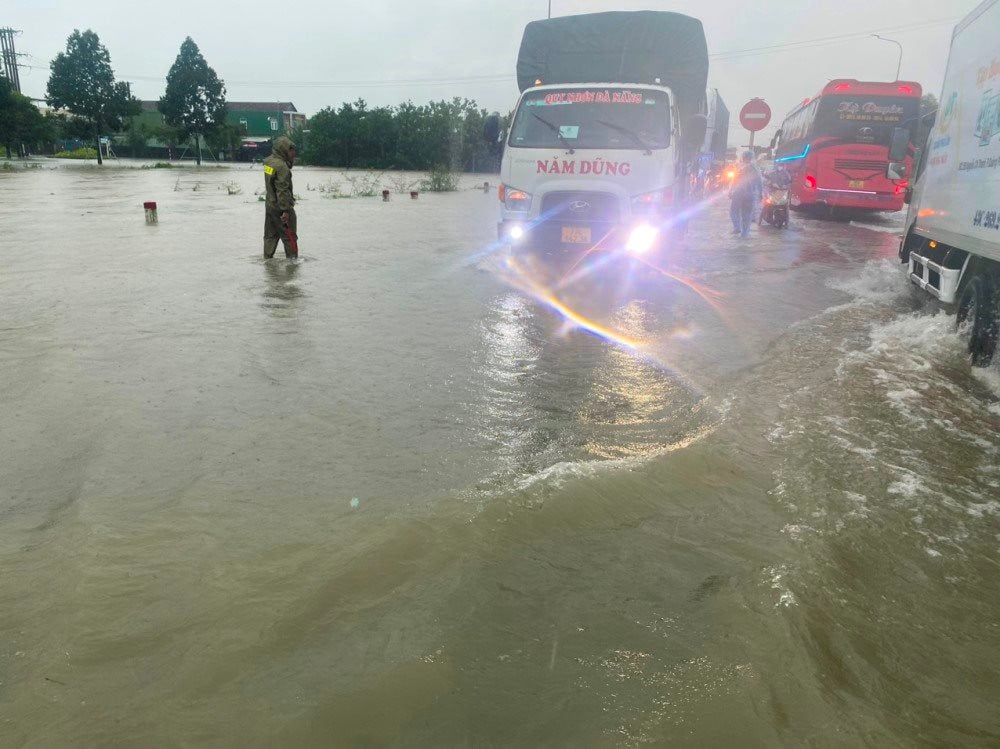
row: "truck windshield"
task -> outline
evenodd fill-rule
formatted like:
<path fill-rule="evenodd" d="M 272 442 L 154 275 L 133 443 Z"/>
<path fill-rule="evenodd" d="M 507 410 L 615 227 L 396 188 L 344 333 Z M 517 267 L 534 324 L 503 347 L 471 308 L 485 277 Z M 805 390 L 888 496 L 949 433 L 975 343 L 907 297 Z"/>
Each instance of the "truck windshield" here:
<path fill-rule="evenodd" d="M 832 136 L 847 142 L 872 144 L 885 146 L 889 145 L 894 127 L 906 127 L 913 132 L 919 112 L 919 99 L 915 97 L 867 96 L 860 97 L 843 96 L 824 96 L 820 104 L 812 136 Z"/>
<path fill-rule="evenodd" d="M 670 101 L 667 93 L 653 89 L 587 88 L 548 89 L 529 93 L 522 100 L 512 126 L 509 142 L 510 147 L 646 150 L 667 148 L 670 144 Z"/>

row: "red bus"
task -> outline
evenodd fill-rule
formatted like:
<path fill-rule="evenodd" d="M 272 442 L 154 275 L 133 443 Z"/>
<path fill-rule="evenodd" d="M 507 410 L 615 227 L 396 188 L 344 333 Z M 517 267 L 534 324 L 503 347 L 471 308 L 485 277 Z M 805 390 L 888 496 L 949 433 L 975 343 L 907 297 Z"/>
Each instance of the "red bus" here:
<path fill-rule="evenodd" d="M 919 117 L 921 86 L 914 82 L 866 82 L 850 79 L 837 79 L 829 82 L 815 98 L 806 100 L 787 116 L 778 133 L 774 162 L 784 164 L 792 175 L 791 204 L 796 207 L 824 206 L 832 210 L 898 211 L 902 209 L 907 180 L 888 178 L 889 150 L 896 128 L 908 130 L 910 144 L 904 160 L 906 176 L 912 174 L 914 150 L 913 139 Z"/>

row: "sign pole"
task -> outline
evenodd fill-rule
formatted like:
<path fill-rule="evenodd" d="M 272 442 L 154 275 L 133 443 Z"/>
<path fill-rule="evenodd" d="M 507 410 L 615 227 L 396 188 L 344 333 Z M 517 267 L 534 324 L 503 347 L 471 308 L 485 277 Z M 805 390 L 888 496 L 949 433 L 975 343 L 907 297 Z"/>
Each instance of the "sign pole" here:
<path fill-rule="evenodd" d="M 749 144 L 749 150 L 753 153 L 755 136 L 755 131 L 751 131 L 750 133 Z"/>

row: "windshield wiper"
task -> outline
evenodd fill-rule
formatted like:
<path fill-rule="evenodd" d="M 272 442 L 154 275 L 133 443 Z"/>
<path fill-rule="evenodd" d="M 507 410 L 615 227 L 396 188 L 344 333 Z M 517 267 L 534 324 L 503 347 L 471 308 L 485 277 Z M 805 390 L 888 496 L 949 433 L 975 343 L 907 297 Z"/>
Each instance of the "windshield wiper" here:
<path fill-rule="evenodd" d="M 610 129 L 620 132 L 626 135 L 648 155 L 652 155 L 652 150 L 640 137 L 640 136 L 630 129 L 620 125 L 602 120 L 597 120 L 598 124 L 604 125 Z"/>
<path fill-rule="evenodd" d="M 550 122 L 536 113 L 532 112 L 531 115 L 541 122 L 556 134 L 556 136 L 567 149 L 569 154 L 575 154 L 575 149 L 562 134 L 559 127 Z"/>

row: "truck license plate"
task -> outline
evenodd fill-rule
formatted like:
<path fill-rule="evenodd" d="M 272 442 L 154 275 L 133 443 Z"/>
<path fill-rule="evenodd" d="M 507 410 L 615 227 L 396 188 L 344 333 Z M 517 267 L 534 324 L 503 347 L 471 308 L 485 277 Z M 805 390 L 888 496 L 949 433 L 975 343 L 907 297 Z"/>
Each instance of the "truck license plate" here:
<path fill-rule="evenodd" d="M 591 228 L 587 227 L 562 227 L 561 232 L 561 242 L 566 243 L 591 243 Z"/>
<path fill-rule="evenodd" d="M 865 184 L 864 180 L 849 180 L 849 188 L 856 189 L 863 188 Z"/>

